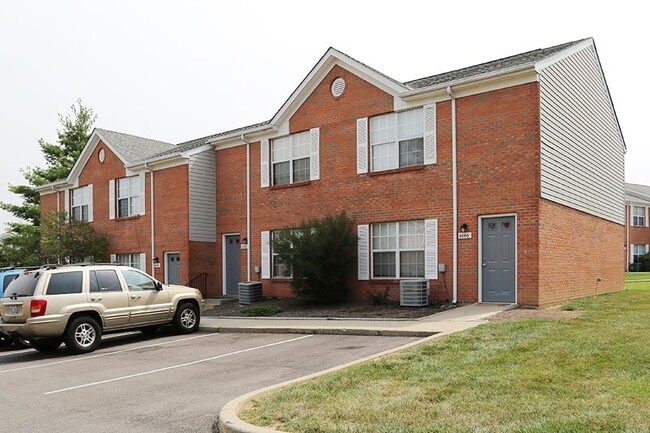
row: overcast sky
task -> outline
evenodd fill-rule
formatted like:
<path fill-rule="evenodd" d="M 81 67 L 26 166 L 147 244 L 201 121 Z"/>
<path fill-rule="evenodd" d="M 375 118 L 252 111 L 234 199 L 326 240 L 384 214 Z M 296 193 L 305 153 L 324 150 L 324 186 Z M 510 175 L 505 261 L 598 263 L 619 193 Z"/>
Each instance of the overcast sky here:
<path fill-rule="evenodd" d="M 41 137 L 54 143 L 60 114 L 67 115 L 78 97 L 99 116 L 95 126 L 150 138 L 175 143 L 270 119 L 330 45 L 398 80 L 407 81 L 535 49 L 593 36 L 627 145 L 626 181 L 650 185 L 648 125 L 650 90 L 643 80 L 648 72 L 647 15 L 619 3 L 557 1 L 523 2 L 353 1 L 302 2 L 266 1 L 81 1 L 77 0 L 4 2 L 0 19 L 0 118 L 2 155 L 0 159 L 0 201 L 19 202 L 18 197 L 7 191 L 7 185 L 24 182 L 19 169 L 44 164 L 37 142 Z M 10 215 L 0 210 L 0 224 L 12 220 Z"/>

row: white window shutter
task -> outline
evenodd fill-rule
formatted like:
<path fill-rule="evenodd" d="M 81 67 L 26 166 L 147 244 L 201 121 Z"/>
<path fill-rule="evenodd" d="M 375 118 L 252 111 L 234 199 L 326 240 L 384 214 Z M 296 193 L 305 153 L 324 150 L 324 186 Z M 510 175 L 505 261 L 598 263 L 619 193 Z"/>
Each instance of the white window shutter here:
<path fill-rule="evenodd" d="M 270 183 L 269 180 L 269 139 L 263 139 L 260 144 L 260 168 L 261 188 L 268 187 Z"/>
<path fill-rule="evenodd" d="M 111 254 L 110 257 L 110 263 L 116 263 L 117 261 L 117 255 L 115 254 Z"/>
<path fill-rule="evenodd" d="M 70 191 L 71 190 L 67 189 L 64 192 L 64 209 L 66 217 L 66 221 L 69 221 L 70 217 Z"/>
<path fill-rule="evenodd" d="M 320 139 L 319 128 L 314 128 L 310 130 L 310 180 L 317 180 L 320 178 L 319 155 L 319 141 Z"/>
<path fill-rule="evenodd" d="M 89 200 L 88 205 L 88 222 L 93 222 L 93 184 L 89 184 L 88 187 Z"/>
<path fill-rule="evenodd" d="M 436 280 L 438 279 L 438 250 L 437 245 L 438 241 L 437 224 L 437 219 L 429 219 L 425 221 L 425 279 Z"/>
<path fill-rule="evenodd" d="M 115 207 L 116 203 L 115 196 L 115 180 L 109 180 L 109 219 L 111 220 L 115 219 Z"/>
<path fill-rule="evenodd" d="M 140 184 L 140 206 L 139 215 L 145 215 L 145 207 L 146 209 L 145 202 L 146 180 L 146 174 L 142 172 L 139 176 Z"/>
<path fill-rule="evenodd" d="M 261 274 L 261 278 L 266 279 L 270 279 L 270 266 L 271 268 L 270 260 L 271 256 L 270 245 L 270 231 L 261 231 L 261 265 L 262 269 Z"/>
<path fill-rule="evenodd" d="M 357 174 L 368 173 L 368 118 L 357 119 Z"/>
<path fill-rule="evenodd" d="M 369 280 L 369 225 L 358 225 L 358 280 Z"/>
<path fill-rule="evenodd" d="M 146 253 L 140 253 L 140 270 L 144 272 L 147 272 L 147 266 L 146 257 Z"/>
<path fill-rule="evenodd" d="M 424 136 L 423 140 L 424 162 L 425 165 L 430 164 L 435 164 L 437 161 L 436 117 L 436 105 L 434 104 L 424 106 L 423 113 L 424 111 Z"/>

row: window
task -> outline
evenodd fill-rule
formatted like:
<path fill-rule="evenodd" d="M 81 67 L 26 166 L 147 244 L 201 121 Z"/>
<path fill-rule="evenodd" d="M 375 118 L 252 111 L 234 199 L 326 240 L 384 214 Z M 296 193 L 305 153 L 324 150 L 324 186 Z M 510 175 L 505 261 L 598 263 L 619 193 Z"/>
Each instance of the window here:
<path fill-rule="evenodd" d="M 289 278 L 292 276 L 292 272 L 288 265 L 282 261 L 276 253 L 272 251 L 272 278 Z M 289 234 L 290 230 L 274 230 L 271 234 L 273 241 L 284 233 Z"/>
<path fill-rule="evenodd" d="M 413 221 L 372 224 L 372 278 L 421 278 L 425 276 L 425 225 L 423 220 Z"/>
<path fill-rule="evenodd" d="M 640 257 L 646 254 L 647 252 L 646 247 L 647 246 L 642 244 L 640 245 L 632 245 L 633 263 L 640 263 Z"/>
<path fill-rule="evenodd" d="M 271 152 L 273 185 L 280 185 L 301 182 L 310 180 L 310 132 L 306 131 L 277 139 L 271 140 Z"/>
<path fill-rule="evenodd" d="M 116 273 L 114 270 L 98 270 L 89 272 L 90 286 L 90 292 L 121 292 L 122 288 Z"/>
<path fill-rule="evenodd" d="M 47 292 L 48 295 L 71 294 L 82 293 L 82 282 L 83 272 L 79 271 L 69 272 L 55 273 L 51 274 L 48 285 Z"/>
<path fill-rule="evenodd" d="M 128 289 L 130 291 L 156 290 L 156 282 L 152 279 L 146 275 L 136 271 L 125 269 L 121 271 L 127 283 Z"/>
<path fill-rule="evenodd" d="M 632 206 L 632 225 L 635 226 L 645 226 L 645 207 L 637 206 Z"/>
<path fill-rule="evenodd" d="M 142 191 L 142 183 L 139 176 L 134 176 L 123 178 L 117 180 L 117 217 L 127 217 L 137 215 L 140 213 L 142 203 L 140 198 Z"/>
<path fill-rule="evenodd" d="M 424 125 L 423 108 L 396 113 L 390 113 L 370 118 L 370 139 L 372 171 L 379 171 L 424 164 Z"/>
<path fill-rule="evenodd" d="M 41 274 L 40 272 L 35 272 L 31 273 L 25 273 L 18 276 L 10 282 L 8 286 L 4 289 L 3 297 L 19 296 L 33 296 L 35 291 L 36 286 L 40 278 Z"/>
<path fill-rule="evenodd" d="M 115 262 L 138 269 L 141 269 L 140 254 L 134 253 L 136 254 L 117 254 L 115 257 Z"/>
<path fill-rule="evenodd" d="M 91 197 L 91 190 L 89 186 L 86 186 L 78 188 L 72 189 L 71 194 L 71 210 L 70 215 L 73 220 L 82 221 L 89 221 L 89 213 Z"/>
<path fill-rule="evenodd" d="M 3 277 L 3 285 L 2 287 L 3 291 L 7 288 L 10 283 L 17 278 L 19 274 L 10 274 Z"/>

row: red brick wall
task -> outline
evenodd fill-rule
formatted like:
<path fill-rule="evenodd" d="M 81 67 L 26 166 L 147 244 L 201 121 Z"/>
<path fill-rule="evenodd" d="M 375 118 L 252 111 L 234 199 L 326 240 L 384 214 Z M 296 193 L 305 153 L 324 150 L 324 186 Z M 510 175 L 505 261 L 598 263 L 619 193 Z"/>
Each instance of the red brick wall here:
<path fill-rule="evenodd" d="M 626 266 L 631 261 L 632 253 L 632 245 L 650 245 L 650 227 L 637 227 L 631 225 L 632 218 L 631 217 L 631 206 L 626 206 L 626 221 L 628 229 L 629 237 L 629 252 L 625 261 Z M 625 251 L 624 254 L 625 257 Z"/>
<path fill-rule="evenodd" d="M 207 296 L 215 296 L 222 293 L 216 289 L 221 285 L 217 283 L 218 278 L 217 269 L 217 248 L 215 243 L 209 242 L 199 242 L 189 241 L 189 273 L 188 280 L 180 281 L 183 285 L 193 278 L 202 273 L 207 273 Z"/>
<path fill-rule="evenodd" d="M 528 305 L 536 305 L 538 284 L 537 223 L 539 217 L 540 175 L 539 89 L 537 82 L 457 99 L 458 193 L 458 225 L 467 224 L 474 237 L 458 241 L 458 300 L 469 302 L 478 302 L 478 232 L 479 216 L 513 213 L 517 215 L 518 303 Z M 450 103 L 438 104 L 438 112 L 447 112 Z M 451 272 L 448 277 L 451 281 Z"/>
<path fill-rule="evenodd" d="M 395 172 L 358 175 L 356 171 L 356 119 L 393 111 L 393 97 L 341 68 L 335 67 L 290 119 L 290 131 L 294 133 L 320 127 L 320 180 L 289 187 L 260 188 L 260 142 L 251 144 L 252 226 L 251 243 L 252 267 L 261 265 L 260 232 L 298 225 L 301 221 L 344 210 L 360 224 L 432 218 L 438 218 L 438 262 L 447 264 L 446 291 L 442 273 L 437 281 L 431 281 L 432 299 L 444 299 L 452 297 L 452 261 L 451 110 L 450 101 L 437 103 L 437 164 Z M 535 303 L 537 294 L 537 256 L 536 252 L 539 185 L 539 135 L 538 86 L 533 84 L 458 99 L 459 205 L 459 225 L 466 222 L 475 235 L 473 239 L 459 242 L 459 300 L 472 302 L 478 300 L 477 273 L 478 215 L 516 212 L 520 223 L 519 258 L 521 264 L 519 274 L 520 295 L 526 303 Z M 245 164 L 245 146 L 217 151 L 217 206 L 219 235 L 229 232 L 245 233 L 245 176 L 242 168 Z M 399 297 L 398 280 L 372 280 L 367 282 L 355 280 L 355 294 L 361 298 L 367 287 L 391 289 L 393 300 Z M 292 296 L 287 281 L 272 279 L 264 281 L 265 295 Z M 334 99 L 330 92 L 331 82 L 341 75 L 346 81 L 346 90 L 342 98 Z M 246 270 L 245 254 L 242 250 L 242 274 Z"/>
<path fill-rule="evenodd" d="M 57 199 L 59 199 L 60 205 L 59 210 L 63 210 L 63 204 L 58 195 L 63 195 L 63 193 L 53 192 L 55 193 L 51 193 L 44 195 L 40 195 L 40 205 L 41 219 L 45 215 L 51 212 L 57 212 Z"/>
<path fill-rule="evenodd" d="M 624 248 L 625 227 L 621 225 L 542 199 L 540 209 L 540 226 L 539 230 L 540 256 L 540 289 L 539 306 L 546 306 L 560 303 L 572 299 L 622 290 L 624 286 L 624 261 L 621 252 Z"/>

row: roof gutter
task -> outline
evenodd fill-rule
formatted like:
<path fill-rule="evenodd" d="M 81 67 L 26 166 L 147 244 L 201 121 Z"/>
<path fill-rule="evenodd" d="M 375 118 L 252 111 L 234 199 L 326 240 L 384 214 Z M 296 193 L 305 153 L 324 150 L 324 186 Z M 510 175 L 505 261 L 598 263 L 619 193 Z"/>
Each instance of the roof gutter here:
<path fill-rule="evenodd" d="M 171 160 L 178 159 L 186 159 L 188 158 L 181 153 L 177 153 L 171 154 L 161 156 L 154 158 L 125 165 L 125 168 L 129 169 L 133 169 L 138 167 L 142 167 L 146 169 L 151 170 L 149 167 L 150 164 L 154 164 L 158 162 Z"/>
<path fill-rule="evenodd" d="M 234 139 L 240 138 L 246 134 L 252 134 L 252 133 L 276 129 L 273 125 L 269 123 L 269 124 L 253 127 L 247 130 L 235 132 L 221 137 L 216 137 L 212 139 L 206 141 L 206 144 L 210 144 L 214 145 L 214 144 L 229 140 Z"/>
<path fill-rule="evenodd" d="M 441 83 L 435 85 L 417 89 L 403 93 L 399 95 L 402 99 L 408 99 L 417 97 L 425 94 L 439 91 L 442 92 L 451 87 L 456 87 L 473 83 L 510 74 L 532 70 L 534 70 L 535 64 L 536 63 L 530 62 L 524 64 L 491 72 Z"/>

